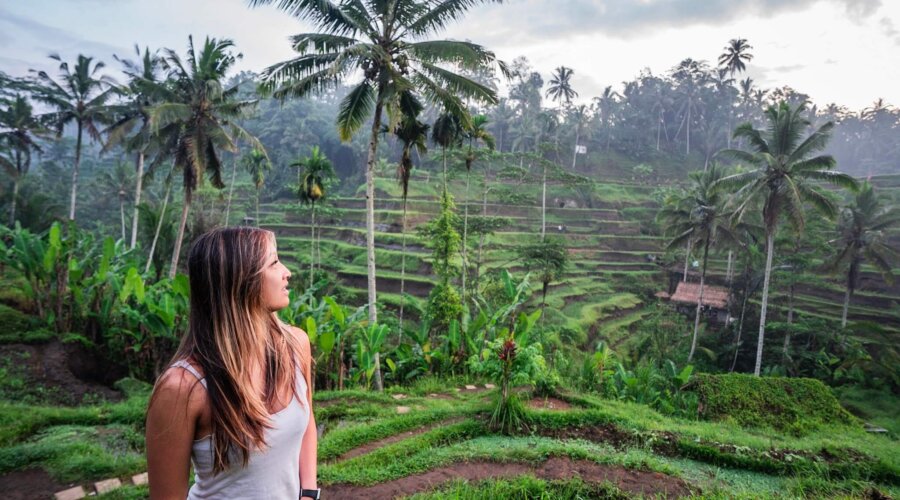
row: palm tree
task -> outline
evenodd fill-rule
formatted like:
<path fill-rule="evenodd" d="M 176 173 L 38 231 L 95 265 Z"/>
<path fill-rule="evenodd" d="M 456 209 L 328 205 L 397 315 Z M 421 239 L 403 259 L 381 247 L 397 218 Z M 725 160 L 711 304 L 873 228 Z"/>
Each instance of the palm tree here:
<path fill-rule="evenodd" d="M 135 52 L 139 59 L 138 63 L 114 56 L 124 67 L 123 71 L 129 78 L 129 83 L 123 90 L 123 94 L 127 96 L 127 102 L 112 108 L 112 112 L 119 114 L 119 119 L 107 130 L 107 142 L 104 148 L 104 152 L 116 145 L 124 144 L 126 149 L 135 153 L 136 173 L 131 238 L 129 247 L 134 248 L 137 239 L 139 216 L 139 207 L 141 200 L 145 158 L 152 147 L 153 138 L 150 133 L 149 120 L 147 109 L 158 99 L 158 92 L 154 92 L 157 84 L 162 61 L 157 52 L 151 53 L 148 47 L 142 52 L 135 44 Z"/>
<path fill-rule="evenodd" d="M 440 115 L 435 121 L 432 127 L 431 141 L 441 147 L 442 155 L 443 189 L 447 191 L 447 148 L 455 146 L 460 142 L 462 133 L 462 124 L 458 116 L 451 113 L 445 112 Z"/>
<path fill-rule="evenodd" d="M 427 133 L 430 126 L 418 120 L 418 115 L 422 109 L 422 105 L 410 94 L 405 98 L 413 100 L 405 107 L 415 113 L 411 115 L 404 115 L 398 127 L 394 130 L 394 134 L 402 143 L 401 159 L 398 165 L 397 174 L 398 181 L 401 187 L 402 197 L 401 262 L 400 292 L 401 300 L 399 312 L 399 330 L 401 334 L 403 330 L 405 298 L 406 248 L 408 188 L 412 170 L 414 166 L 412 160 L 412 150 L 416 150 L 421 154 L 425 154 L 427 150 Z"/>
<path fill-rule="evenodd" d="M 259 151 L 266 151 L 259 141 L 237 125 L 236 121 L 256 101 L 239 101 L 234 98 L 238 87 L 224 88 L 223 83 L 226 74 L 241 55 L 232 53 L 233 44 L 232 40 L 207 38 L 199 52 L 195 50 L 192 37 L 189 37 L 186 61 L 173 50 L 166 49 L 165 63 L 170 68 L 168 78 L 172 80 L 170 85 L 156 87 L 163 94 L 163 102 L 148 108 L 151 133 L 167 138 L 174 144 L 174 165 L 183 175 L 184 201 L 169 272 L 171 279 L 176 275 L 188 215 L 193 193 L 207 172 L 215 188 L 223 189 L 220 150 L 236 152 L 235 138 L 244 139 Z"/>
<path fill-rule="evenodd" d="M 253 184 L 256 190 L 255 203 L 255 218 L 256 226 L 259 227 L 259 205 L 260 193 L 265 181 L 265 173 L 271 170 L 271 163 L 265 153 L 257 149 L 253 149 L 241 159 L 243 166 L 250 175 Z"/>
<path fill-rule="evenodd" d="M 591 117 L 587 105 L 580 105 L 573 108 L 570 118 L 574 122 L 575 130 L 575 138 L 573 150 L 572 170 L 574 171 L 576 166 L 577 157 L 579 153 L 579 142 L 581 138 L 581 133 L 589 122 Z M 586 130 L 590 133 L 590 128 Z"/>
<path fill-rule="evenodd" d="M 673 78 L 677 81 L 676 93 L 680 107 L 679 112 L 682 116 L 682 122 L 675 136 L 677 137 L 682 127 L 686 127 L 686 154 L 690 155 L 691 129 L 694 113 L 699 115 L 702 111 L 702 102 L 699 96 L 707 76 L 705 63 L 695 61 L 691 59 L 684 59 L 673 71 Z"/>
<path fill-rule="evenodd" d="M 746 39 L 740 38 L 735 39 L 731 39 L 724 48 L 724 52 L 719 57 L 718 62 L 720 66 L 729 71 L 732 77 L 737 73 L 743 72 L 746 68 L 745 62 L 749 62 L 754 57 L 749 52 L 753 47 L 748 44 Z"/>
<path fill-rule="evenodd" d="M 658 221 L 668 234 L 678 235 L 686 231 L 690 228 L 690 223 L 692 216 L 692 206 L 693 199 L 692 195 L 688 190 L 680 189 L 667 195 L 663 201 L 663 205 L 657 216 Z M 682 282 L 687 282 L 691 254 L 693 243 L 693 238 L 687 237 L 682 242 L 685 246 L 685 260 L 683 270 Z M 673 247 L 670 242 L 668 248 Z"/>
<path fill-rule="evenodd" d="M 776 106 L 770 106 L 765 113 L 769 123 L 766 130 L 758 130 L 749 123 L 742 124 L 734 131 L 734 138 L 746 138 L 752 152 L 730 149 L 719 153 L 756 167 L 754 170 L 725 177 L 720 182 L 724 188 L 737 187 L 736 197 L 738 204 L 735 213 L 739 219 L 753 200 L 761 196 L 763 203 L 763 219 L 766 232 L 766 259 L 755 369 L 754 374 L 759 377 L 761 368 L 775 236 L 781 216 L 785 216 L 796 231 L 801 232 L 804 224 L 803 205 L 805 201 L 832 219 L 837 214 L 837 207 L 827 196 L 811 185 L 808 181 L 823 181 L 856 190 L 858 184 L 851 176 L 832 170 L 836 161 L 829 155 L 812 156 L 826 146 L 833 123 L 826 123 L 807 137 L 803 138 L 809 122 L 804 118 L 805 104 L 793 108 L 785 101 Z"/>
<path fill-rule="evenodd" d="M 828 267 L 834 270 L 847 268 L 846 289 L 843 306 L 841 324 L 842 328 L 846 327 L 850 300 L 859 283 L 861 265 L 865 260 L 877 268 L 886 282 L 893 285 L 892 262 L 900 258 L 900 252 L 889 244 L 888 232 L 891 228 L 900 226 L 900 211 L 895 207 L 882 208 L 872 186 L 865 181 L 855 197 L 854 203 L 842 209 L 838 227 L 839 238 L 828 243 L 836 246 L 840 250 Z"/>
<path fill-rule="evenodd" d="M 484 115 L 477 115 L 472 118 L 470 126 L 462 130 L 463 138 L 468 141 L 468 149 L 465 160 L 466 174 L 462 244 L 462 273 L 461 277 L 462 281 L 462 301 L 465 305 L 466 295 L 466 281 L 468 269 L 467 247 L 469 191 L 471 168 L 476 158 L 476 152 L 473 148 L 473 145 L 477 146 L 477 142 L 483 142 L 490 150 L 494 150 L 495 146 L 494 137 L 487 131 L 485 127 L 488 122 L 488 118 Z"/>
<path fill-rule="evenodd" d="M 56 129 L 57 136 L 61 136 L 65 126 L 72 123 L 76 124 L 76 147 L 72 175 L 69 220 L 75 220 L 78 179 L 84 131 L 93 140 L 101 141 L 100 126 L 108 120 L 108 104 L 111 98 L 119 93 L 119 89 L 110 77 L 98 73 L 106 66 L 102 61 L 93 62 L 93 58 L 79 54 L 73 70 L 54 53 L 50 58 L 59 62 L 59 83 L 43 71 L 37 72 L 37 86 L 33 98 L 56 109 L 43 117 Z"/>
<path fill-rule="evenodd" d="M 310 288 L 314 283 L 315 268 L 317 264 L 318 247 L 315 215 L 316 203 L 326 195 L 326 185 L 329 179 L 334 178 L 334 170 L 330 161 L 320 150 L 318 146 L 313 146 L 309 156 L 301 160 L 296 161 L 289 166 L 298 168 L 298 197 L 302 205 L 311 205 L 311 237 Z"/>
<path fill-rule="evenodd" d="M 723 178 L 723 173 L 714 165 L 706 172 L 692 172 L 690 176 L 691 184 L 690 195 L 689 218 L 681 223 L 679 229 L 685 229 L 670 241 L 669 248 L 679 247 L 689 240 L 703 246 L 700 282 L 691 347 L 687 362 L 691 362 L 696 349 L 704 293 L 705 279 L 710 247 L 722 241 L 736 242 L 737 238 L 732 232 L 727 220 L 728 216 L 724 208 L 726 199 L 717 183 Z"/>
<path fill-rule="evenodd" d="M 571 87 L 571 79 L 574 73 L 573 69 L 563 66 L 559 66 L 554 71 L 551 77 L 548 88 L 545 95 L 558 103 L 562 100 L 567 107 L 571 102 L 572 98 L 577 97 L 578 93 Z"/>
<path fill-rule="evenodd" d="M 30 169 L 32 152 L 41 152 L 37 139 L 46 135 L 46 130 L 34 114 L 31 104 L 22 95 L 16 95 L 5 109 L 0 109 L 0 147 L 9 148 L 9 157 L 3 165 L 8 174 L 13 180 L 13 190 L 10 208 L 10 226 L 15 225 L 16 215 L 16 205 L 20 183 Z"/>
<path fill-rule="evenodd" d="M 617 92 L 613 91 L 611 86 L 607 86 L 599 97 L 594 97 L 594 102 L 600 119 L 606 132 L 606 144 L 605 148 L 608 153 L 610 144 L 611 134 L 611 118 L 617 102 L 617 98 L 621 97 Z"/>
<path fill-rule="evenodd" d="M 106 170 L 102 172 L 97 180 L 99 185 L 104 192 L 115 192 L 118 199 L 120 211 L 120 218 L 121 238 L 124 243 L 126 236 L 125 210 L 124 206 L 128 196 L 127 190 L 134 184 L 134 173 L 130 171 L 125 163 L 117 162 L 112 170 Z"/>
<path fill-rule="evenodd" d="M 291 40 L 298 57 L 267 68 L 262 75 L 264 88 L 273 91 L 276 98 L 299 97 L 336 87 L 356 70 L 361 70 L 365 78 L 354 87 L 341 103 L 336 123 L 342 140 L 349 140 L 363 125 L 369 116 L 373 116 L 366 163 L 368 308 L 370 323 L 377 322 L 374 232 L 374 176 L 379 135 L 385 110 L 392 125 L 398 123 L 404 113 L 400 96 L 406 91 L 416 91 L 430 104 L 439 104 L 468 123 L 467 111 L 460 97 L 492 104 L 497 102 L 496 93 L 488 87 L 441 67 L 440 63 L 450 63 L 462 70 L 476 70 L 495 63 L 494 54 L 471 42 L 426 40 L 430 36 L 440 31 L 450 22 L 458 19 L 477 4 L 497 3 L 501 0 L 447 0 L 439 3 L 399 0 L 388 2 L 363 2 L 355 1 L 335 3 L 329 0 L 249 0 L 252 6 L 272 4 L 296 17 L 312 23 L 320 32 L 295 35 Z M 379 356 L 376 352 L 376 388 L 381 389 Z"/>

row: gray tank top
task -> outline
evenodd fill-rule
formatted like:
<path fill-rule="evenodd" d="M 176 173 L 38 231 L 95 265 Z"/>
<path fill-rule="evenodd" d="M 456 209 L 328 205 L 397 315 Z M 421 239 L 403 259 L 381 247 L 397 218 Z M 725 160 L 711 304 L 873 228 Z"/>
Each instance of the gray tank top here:
<path fill-rule="evenodd" d="M 239 456 L 231 457 L 232 466 L 214 476 L 213 469 L 212 436 L 206 436 L 193 442 L 191 455 L 194 471 L 194 484 L 189 490 L 188 499 L 298 499 L 300 491 L 299 462 L 302 439 L 309 422 L 309 406 L 305 402 L 307 387 L 303 374 L 298 369 L 296 392 L 304 399 L 303 403 L 295 396 L 284 409 L 271 415 L 272 428 L 265 431 L 266 449 L 252 451 L 246 468 L 241 466 Z M 181 360 L 171 365 L 190 371 L 206 388 L 206 381 L 187 361 Z"/>

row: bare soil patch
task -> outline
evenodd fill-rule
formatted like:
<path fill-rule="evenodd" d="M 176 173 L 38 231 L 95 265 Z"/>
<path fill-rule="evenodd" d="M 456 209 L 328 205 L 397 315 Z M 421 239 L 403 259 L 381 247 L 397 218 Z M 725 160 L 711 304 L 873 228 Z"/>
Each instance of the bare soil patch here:
<path fill-rule="evenodd" d="M 608 481 L 629 494 L 673 498 L 690 495 L 691 491 L 687 484 L 681 479 L 659 473 L 627 469 L 621 466 L 603 465 L 584 460 L 574 460 L 562 457 L 555 457 L 535 466 L 519 463 L 501 463 L 480 461 L 459 463 L 391 481 L 370 486 L 360 486 L 340 484 L 327 487 L 330 497 L 342 498 L 390 499 L 436 489 L 446 482 L 456 479 L 471 481 L 515 477 L 527 474 L 546 480 L 567 480 L 577 476 L 588 483 L 600 483 Z"/>
<path fill-rule="evenodd" d="M 35 468 L 18 471 L 14 471 L 0 475 L 0 491 L 4 500 L 27 500 L 53 498 L 54 493 L 65 489 L 70 486 L 60 484 L 56 481 L 43 469 Z"/>
<path fill-rule="evenodd" d="M 110 379 L 102 382 L 110 382 L 125 375 L 110 367 L 106 373 L 98 361 L 77 348 L 55 341 L 50 343 L 41 345 L 9 344 L 0 346 L 0 359 L 24 377 L 29 386 L 45 388 L 50 392 L 49 396 L 55 404 L 76 405 L 85 403 L 85 397 L 110 401 L 119 401 L 123 399 L 122 394 L 97 380 L 89 380 L 95 377 L 102 377 Z"/>
<path fill-rule="evenodd" d="M 552 397 L 541 398 L 537 397 L 528 401 L 528 406 L 532 408 L 552 410 L 567 410 L 572 408 L 571 404 L 558 398 Z"/>
<path fill-rule="evenodd" d="M 433 429 L 440 427 L 454 424 L 463 420 L 463 418 L 454 418 L 418 428 L 385 438 L 371 442 L 356 448 L 352 449 L 336 458 L 334 461 L 342 461 L 364 455 L 388 445 L 411 438 L 415 436 L 423 434 Z"/>

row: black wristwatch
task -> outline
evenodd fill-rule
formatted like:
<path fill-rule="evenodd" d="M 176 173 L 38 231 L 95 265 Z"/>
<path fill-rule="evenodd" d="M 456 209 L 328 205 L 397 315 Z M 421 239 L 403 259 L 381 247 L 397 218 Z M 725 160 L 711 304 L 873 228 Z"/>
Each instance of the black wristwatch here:
<path fill-rule="evenodd" d="M 321 488 L 315 489 L 301 489 L 300 498 L 311 498 L 314 500 L 319 500 L 321 495 Z"/>

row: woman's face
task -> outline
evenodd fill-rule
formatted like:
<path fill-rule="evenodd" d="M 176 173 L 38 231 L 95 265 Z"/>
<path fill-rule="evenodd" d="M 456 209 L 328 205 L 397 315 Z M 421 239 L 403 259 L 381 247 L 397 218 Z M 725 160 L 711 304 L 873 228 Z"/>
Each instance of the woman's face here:
<path fill-rule="evenodd" d="M 289 304 L 288 280 L 291 274 L 278 258 L 276 245 L 273 237 L 267 244 L 267 248 L 263 271 L 262 272 L 262 299 L 263 305 L 271 311 L 275 311 L 286 308 Z"/>

